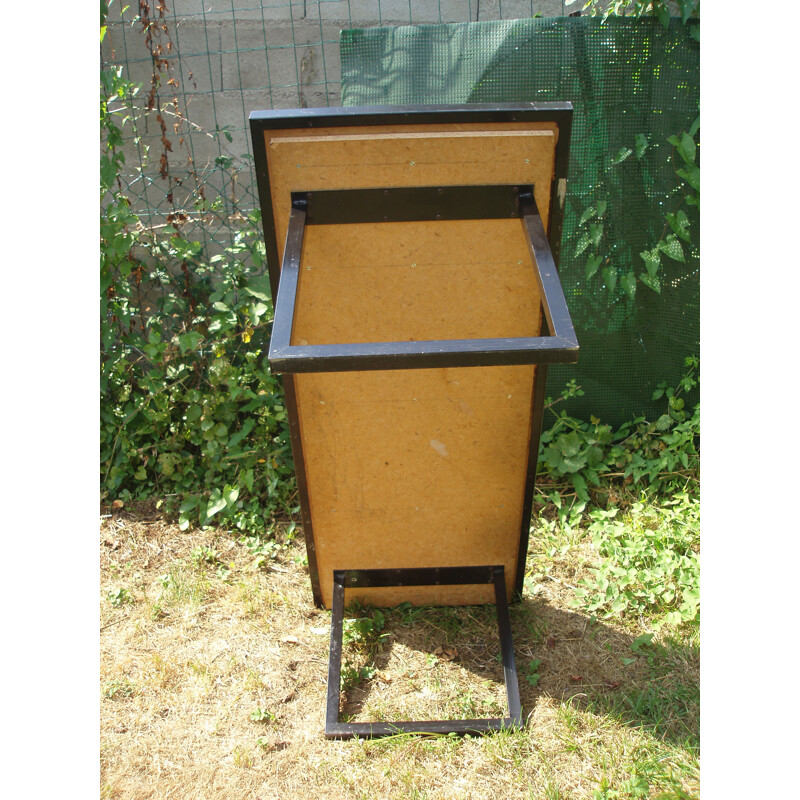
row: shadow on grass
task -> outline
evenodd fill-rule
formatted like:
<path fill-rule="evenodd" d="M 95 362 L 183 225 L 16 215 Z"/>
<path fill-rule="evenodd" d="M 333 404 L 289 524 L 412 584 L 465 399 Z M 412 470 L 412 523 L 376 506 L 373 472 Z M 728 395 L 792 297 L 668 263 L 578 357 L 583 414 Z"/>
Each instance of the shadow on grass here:
<path fill-rule="evenodd" d="M 510 606 L 516 660 L 524 718 L 531 716 L 540 697 L 551 697 L 566 707 L 606 716 L 694 752 L 699 752 L 699 649 L 676 641 L 654 644 L 646 637 L 634 637 L 579 613 L 560 609 L 539 598 L 526 598 Z M 340 718 L 364 721 L 375 718 L 375 709 L 391 716 L 380 721 L 442 719 L 423 702 L 414 706 L 414 696 L 425 699 L 425 686 L 435 685 L 436 693 L 448 697 L 445 719 L 506 716 L 507 710 L 494 605 L 478 606 L 381 609 L 386 623 L 367 660 L 373 669 L 346 690 Z M 392 686 L 387 688 L 384 672 L 390 670 Z M 379 694 L 385 701 L 375 702 Z"/>

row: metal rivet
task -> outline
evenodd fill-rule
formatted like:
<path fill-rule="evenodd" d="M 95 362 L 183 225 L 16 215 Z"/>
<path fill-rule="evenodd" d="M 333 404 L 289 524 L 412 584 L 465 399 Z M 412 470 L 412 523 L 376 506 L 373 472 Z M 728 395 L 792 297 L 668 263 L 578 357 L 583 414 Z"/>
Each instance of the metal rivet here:
<path fill-rule="evenodd" d="M 417 163 L 413 160 L 409 162 L 410 167 L 411 166 L 413 166 Z"/>

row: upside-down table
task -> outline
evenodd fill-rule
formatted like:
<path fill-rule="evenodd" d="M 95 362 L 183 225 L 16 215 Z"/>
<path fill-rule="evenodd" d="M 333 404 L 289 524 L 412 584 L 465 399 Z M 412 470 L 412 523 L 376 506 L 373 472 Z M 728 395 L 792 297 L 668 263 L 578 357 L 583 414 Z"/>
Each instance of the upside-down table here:
<path fill-rule="evenodd" d="M 383 735 L 399 732 L 481 732 L 522 723 L 507 600 L 522 591 L 548 364 L 577 361 L 578 345 L 556 269 L 564 206 L 572 106 L 567 103 L 527 104 L 325 108 L 252 112 L 250 120 L 274 310 L 269 363 L 283 377 L 314 602 L 332 610 L 326 729 L 328 738 Z M 496 603 L 509 710 L 507 718 L 386 723 L 341 723 L 338 715 L 344 595 L 375 606 Z"/>

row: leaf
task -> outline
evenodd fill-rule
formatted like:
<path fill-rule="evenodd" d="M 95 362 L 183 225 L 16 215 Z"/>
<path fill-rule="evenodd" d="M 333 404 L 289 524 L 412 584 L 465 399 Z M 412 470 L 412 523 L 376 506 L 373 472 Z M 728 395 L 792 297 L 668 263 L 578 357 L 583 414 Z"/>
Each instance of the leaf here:
<path fill-rule="evenodd" d="M 228 442 L 228 449 L 231 450 L 237 447 L 237 445 L 241 442 L 243 438 L 247 436 L 253 428 L 255 424 L 255 420 L 251 417 L 246 420 L 239 431 L 232 435 Z"/>
<path fill-rule="evenodd" d="M 602 276 L 605 283 L 608 288 L 610 293 L 613 293 L 616 287 L 617 279 L 617 271 L 615 267 L 607 267 L 602 270 Z"/>
<path fill-rule="evenodd" d="M 579 227 L 583 225 L 596 214 L 596 210 L 594 206 L 591 206 L 584 210 L 579 221 L 578 225 Z"/>
<path fill-rule="evenodd" d="M 607 200 L 600 200 L 597 204 L 597 216 L 600 220 L 604 215 L 605 211 L 607 207 Z"/>
<path fill-rule="evenodd" d="M 212 490 L 208 507 L 206 511 L 206 518 L 209 519 L 227 506 L 226 501 L 219 489 Z"/>
<path fill-rule="evenodd" d="M 632 271 L 623 275 L 620 280 L 621 286 L 626 293 L 632 300 L 635 298 L 636 290 L 636 278 L 635 273 Z"/>
<path fill-rule="evenodd" d="M 680 143 L 677 148 L 679 153 L 687 164 L 694 164 L 696 156 L 696 145 L 692 137 L 688 133 L 684 132 L 681 135 Z"/>
<path fill-rule="evenodd" d="M 617 153 L 611 160 L 611 164 L 615 166 L 621 163 L 627 159 L 633 152 L 631 149 L 623 147 Z"/>
<path fill-rule="evenodd" d="M 689 226 L 689 222 L 688 218 L 683 210 L 679 210 L 676 214 L 669 213 L 665 215 L 665 218 L 676 235 L 688 243 L 690 243 Z"/>
<path fill-rule="evenodd" d="M 660 263 L 660 256 L 657 248 L 653 248 L 652 250 L 640 252 L 640 257 L 644 260 L 646 268 L 648 275 L 655 277 Z"/>
<path fill-rule="evenodd" d="M 668 29 L 670 24 L 670 14 L 669 9 L 666 4 L 657 6 L 653 9 L 654 13 L 657 17 L 665 29 Z"/>
<path fill-rule="evenodd" d="M 179 510 L 181 514 L 183 514 L 194 509 L 198 505 L 199 501 L 199 496 L 190 496 L 181 504 Z"/>
<path fill-rule="evenodd" d="M 693 139 L 700 127 L 700 116 L 698 115 L 690 127 L 688 132 Z"/>
<path fill-rule="evenodd" d="M 603 224 L 590 224 L 589 236 L 593 244 L 596 246 L 598 245 L 603 233 Z"/>
<path fill-rule="evenodd" d="M 568 434 L 564 434 L 560 435 L 555 443 L 562 454 L 566 457 L 570 457 L 575 455 L 578 453 L 580 446 L 580 437 L 576 431 L 573 431 Z"/>
<path fill-rule="evenodd" d="M 652 276 L 646 273 L 640 273 L 639 278 L 643 284 L 657 293 L 660 294 L 660 280 L 658 276 Z"/>
<path fill-rule="evenodd" d="M 223 497 L 225 501 L 226 506 L 229 507 L 233 506 L 236 502 L 238 498 L 239 494 L 239 488 L 226 485 L 223 492 Z"/>
<path fill-rule="evenodd" d="M 678 262 L 685 263 L 684 253 L 680 243 L 674 235 L 666 236 L 666 239 L 659 242 L 657 246 L 665 255 Z"/>
<path fill-rule="evenodd" d="M 199 332 L 193 331 L 187 333 L 178 335 L 179 346 L 182 354 L 197 348 L 203 337 Z"/>
<path fill-rule="evenodd" d="M 654 426 L 656 431 L 662 432 L 668 430 L 674 423 L 671 417 L 667 414 L 663 414 L 656 422 Z"/>
<path fill-rule="evenodd" d="M 647 149 L 648 145 L 649 145 L 647 137 L 643 134 L 635 134 L 635 153 L 637 159 L 641 159 Z"/>
<path fill-rule="evenodd" d="M 582 253 L 587 249 L 590 243 L 590 238 L 588 233 L 584 233 L 580 238 L 577 243 L 575 253 L 575 257 L 579 256 Z"/>
<path fill-rule="evenodd" d="M 572 474 L 572 482 L 577 494 L 578 498 L 586 503 L 590 502 L 590 499 L 586 482 L 582 476 L 578 474 Z"/>
<path fill-rule="evenodd" d="M 586 278 L 588 279 L 594 276 L 597 272 L 603 260 L 603 256 L 596 255 L 589 258 L 586 265 Z"/>
<path fill-rule="evenodd" d="M 677 170 L 677 174 L 687 182 L 694 189 L 699 192 L 700 190 L 700 171 L 696 164 L 687 164 L 685 168 Z"/>

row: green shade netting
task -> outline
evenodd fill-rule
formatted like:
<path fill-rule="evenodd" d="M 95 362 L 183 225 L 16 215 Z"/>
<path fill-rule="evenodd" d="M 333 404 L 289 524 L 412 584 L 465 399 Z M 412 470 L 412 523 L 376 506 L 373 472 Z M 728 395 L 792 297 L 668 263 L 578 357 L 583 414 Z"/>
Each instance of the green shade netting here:
<path fill-rule="evenodd" d="M 694 192 L 675 172 L 685 164 L 667 138 L 691 128 L 699 108 L 699 22 L 673 19 L 667 30 L 655 19 L 559 18 L 346 30 L 341 33 L 342 105 L 398 105 L 543 101 L 571 101 L 574 111 L 568 188 L 559 272 L 581 346 L 579 365 L 550 367 L 548 392 L 556 396 L 569 378 L 575 378 L 586 394 L 565 405 L 569 412 L 586 420 L 592 413 L 615 427 L 641 414 L 655 420 L 664 410 L 663 400 L 651 403 L 652 392 L 661 380 L 675 385 L 681 376 L 685 356 L 699 353 L 699 208 L 686 203 L 685 196 Z M 692 242 L 679 241 L 683 262 L 661 252 L 657 274 L 660 294 L 637 278 L 633 297 L 626 276 L 648 274 L 641 254 L 672 233 L 664 214 L 685 212 Z M 607 203 L 602 220 L 585 216 L 600 202 Z M 587 278 L 587 262 L 603 257 L 596 271 Z"/>

